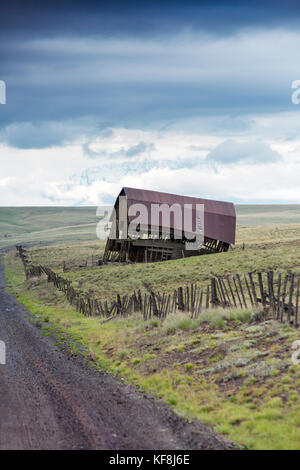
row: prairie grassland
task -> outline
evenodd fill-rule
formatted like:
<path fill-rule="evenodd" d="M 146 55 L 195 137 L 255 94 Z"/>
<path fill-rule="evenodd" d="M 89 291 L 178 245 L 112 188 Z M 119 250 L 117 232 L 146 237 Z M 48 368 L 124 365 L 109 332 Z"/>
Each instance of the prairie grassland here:
<path fill-rule="evenodd" d="M 16 244 L 27 244 L 29 245 L 61 243 L 73 241 L 85 240 L 96 241 L 96 226 L 99 219 L 96 217 L 96 207 L 0 207 L 0 249 L 12 246 Z M 291 205 L 236 205 L 237 223 L 238 227 L 250 227 L 258 225 L 268 225 L 295 224 L 300 223 L 300 205 L 293 204 Z"/>
<path fill-rule="evenodd" d="M 154 263 L 121 265 L 91 266 L 92 255 L 96 258 L 101 256 L 104 246 L 104 242 L 86 242 L 74 243 L 45 247 L 33 248 L 28 251 L 33 264 L 43 264 L 49 266 L 57 272 L 62 272 L 64 261 L 71 272 L 64 272 L 64 277 L 70 280 L 75 288 L 85 294 L 89 294 L 101 300 L 113 300 L 117 294 L 125 295 L 139 289 L 144 293 L 144 282 L 148 283 L 156 290 L 168 293 L 180 285 L 191 283 L 205 284 L 213 273 L 221 276 L 234 273 L 245 273 L 256 270 L 262 271 L 272 269 L 284 272 L 292 269 L 296 273 L 300 273 L 300 225 L 283 225 L 278 229 L 270 227 L 238 228 L 238 242 L 235 248 L 225 253 Z M 246 245 L 246 249 L 242 251 L 241 246 L 242 240 Z M 87 267 L 78 268 L 87 260 Z"/>
<path fill-rule="evenodd" d="M 235 248 L 237 249 L 241 248 L 242 244 L 245 243 L 247 247 L 259 247 L 263 250 L 265 246 L 271 246 L 281 244 L 289 244 L 300 240 L 300 223 L 296 224 L 267 225 L 249 227 L 237 227 Z"/>
<path fill-rule="evenodd" d="M 262 204 L 246 204 L 240 205 L 236 205 L 237 222 L 239 226 L 246 226 L 269 225 L 291 224 L 300 223 L 300 204 L 272 204 L 268 205 Z"/>
<path fill-rule="evenodd" d="M 61 244 L 56 244 L 45 246 L 35 246 L 29 249 L 30 257 L 33 264 L 43 264 L 49 266 L 54 270 L 61 271 L 63 267 L 64 260 L 68 269 L 76 270 L 76 267 L 87 262 L 87 267 L 91 267 L 92 259 L 93 256 L 95 261 L 100 258 L 103 253 L 105 245 L 105 242 L 99 240 L 85 241 L 77 241 L 73 242 L 72 240 Z"/>
<path fill-rule="evenodd" d="M 41 244 L 60 243 L 66 241 L 91 240 L 96 239 L 96 226 L 97 220 L 95 207 L 0 207 L 0 249 L 18 244 Z"/>
<path fill-rule="evenodd" d="M 105 323 L 96 317 L 83 317 L 68 304 L 63 294 L 55 289 L 44 277 L 25 281 L 22 264 L 12 251 L 5 258 L 6 275 L 9 289 L 35 316 L 35 322 L 44 335 L 57 335 L 56 347 L 66 349 L 73 354 L 84 353 L 94 366 L 115 374 L 164 400 L 179 414 L 191 419 L 197 418 L 213 425 L 219 433 L 250 449 L 300 449 L 300 366 L 292 363 L 292 343 L 300 338 L 298 330 L 270 319 L 259 322 L 253 310 L 234 309 L 205 311 L 197 320 L 190 319 L 189 312 L 172 314 L 163 323 L 155 319 L 144 322 L 139 312 L 125 319 L 115 319 Z M 97 241 L 77 242 L 29 249 L 31 262 L 48 265 L 57 272 L 61 272 L 63 260 L 71 270 L 62 274 L 71 280 L 74 287 L 84 293 L 90 293 L 101 300 L 111 300 L 118 293 L 126 294 L 142 287 L 145 280 L 156 290 L 167 292 L 178 286 L 193 282 L 206 283 L 213 272 L 220 275 L 270 269 L 300 273 L 300 224 L 278 226 L 240 227 L 238 231 L 238 242 L 234 249 L 226 253 L 158 263 L 77 267 L 85 260 L 102 254 L 103 244 Z M 243 242 L 247 245 L 245 250 L 240 249 Z"/>
<path fill-rule="evenodd" d="M 64 349 L 75 355 L 83 353 L 94 366 L 113 373 L 162 399 L 187 419 L 199 419 L 214 426 L 217 432 L 241 445 L 251 449 L 300 449 L 300 366 L 292 363 L 292 343 L 299 338 L 299 332 L 288 325 L 280 324 L 273 320 L 255 321 L 251 310 L 212 310 L 204 313 L 196 320 L 190 319 L 188 313 L 171 314 L 163 323 L 155 319 L 144 322 L 139 312 L 125 319 L 117 319 L 104 323 L 96 317 L 85 317 L 76 312 L 66 301 L 64 296 L 43 278 L 25 281 L 21 261 L 11 252 L 5 259 L 8 288 L 35 316 L 34 322 L 44 335 L 55 335 L 57 349 Z"/>

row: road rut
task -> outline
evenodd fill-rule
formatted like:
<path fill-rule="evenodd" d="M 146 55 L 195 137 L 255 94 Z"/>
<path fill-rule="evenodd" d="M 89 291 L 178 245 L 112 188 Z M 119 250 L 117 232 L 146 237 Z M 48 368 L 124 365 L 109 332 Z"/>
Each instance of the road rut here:
<path fill-rule="evenodd" d="M 65 349 L 58 350 L 53 345 L 54 339 L 42 335 L 40 330 L 28 320 L 29 312 L 11 295 L 6 292 L 3 267 L 0 263 L 0 339 L 6 343 L 6 365 L 0 364 L 0 449 L 127 449 L 232 449 L 234 445 L 222 441 L 211 428 L 198 422 L 192 424 L 179 417 L 167 406 L 107 373 L 95 370 L 82 356 L 72 357 Z"/>

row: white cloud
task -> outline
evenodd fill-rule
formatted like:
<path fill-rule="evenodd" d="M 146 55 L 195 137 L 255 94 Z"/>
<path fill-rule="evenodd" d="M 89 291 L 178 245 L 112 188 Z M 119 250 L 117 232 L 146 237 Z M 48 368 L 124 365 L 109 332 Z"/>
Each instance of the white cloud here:
<path fill-rule="evenodd" d="M 281 159 L 280 154 L 272 149 L 269 145 L 263 142 L 255 141 L 238 142 L 230 139 L 223 142 L 211 151 L 208 154 L 206 158 L 208 162 L 217 163 L 227 165 L 247 163 L 251 163 L 266 164 L 271 162 L 275 162 Z"/>
<path fill-rule="evenodd" d="M 96 153 L 103 154 L 101 158 L 96 157 L 91 160 L 83 151 L 81 143 L 39 150 L 23 150 L 4 146 L 0 146 L 1 173 L 0 178 L 0 205 L 95 205 L 112 202 L 123 185 L 237 202 L 300 202 L 299 178 L 300 170 L 300 139 L 291 142 L 268 139 L 267 143 L 260 142 L 251 147 L 252 151 L 261 149 L 281 154 L 281 160 L 268 162 L 245 158 L 243 164 L 231 165 L 219 159 L 216 170 L 205 158 L 217 148 L 222 148 L 222 143 L 227 142 L 224 138 L 185 132 L 150 130 L 115 128 L 104 140 L 100 137 L 90 141 L 90 146 Z M 156 150 L 149 155 L 138 152 L 129 159 L 119 153 L 119 149 L 128 149 L 136 147 L 140 142 L 153 145 Z M 248 155 L 249 141 L 244 139 L 242 147 L 236 146 L 236 150 L 240 148 Z M 234 158 L 240 158 L 237 151 Z"/>

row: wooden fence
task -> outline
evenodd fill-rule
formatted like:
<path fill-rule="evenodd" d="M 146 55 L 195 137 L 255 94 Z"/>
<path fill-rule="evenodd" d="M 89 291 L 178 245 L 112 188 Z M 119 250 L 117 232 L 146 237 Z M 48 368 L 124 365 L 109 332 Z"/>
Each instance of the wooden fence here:
<path fill-rule="evenodd" d="M 179 311 L 188 312 L 192 318 L 196 318 L 205 310 L 216 307 L 245 309 L 250 308 L 254 311 L 260 310 L 265 312 L 270 316 L 282 322 L 286 321 L 298 328 L 300 278 L 290 271 L 286 274 L 279 273 L 275 276 L 274 271 L 262 272 L 252 272 L 242 275 L 238 274 L 222 277 L 212 274 L 207 285 L 201 286 L 193 283 L 173 290 L 172 294 L 154 292 L 150 285 L 144 284 L 146 291 L 143 295 L 139 289 L 130 295 L 123 295 L 117 294 L 116 299 L 110 302 L 97 300 L 74 289 L 70 281 L 57 274 L 48 267 L 40 265 L 36 266 L 30 264 L 26 252 L 21 246 L 16 246 L 24 267 L 26 279 L 45 274 L 49 282 L 53 283 L 57 289 L 65 293 L 67 299 L 76 310 L 84 315 L 91 316 L 98 316 L 108 319 L 118 316 L 125 317 L 135 312 L 141 312 L 145 320 L 155 317 L 163 319 L 169 314 Z"/>

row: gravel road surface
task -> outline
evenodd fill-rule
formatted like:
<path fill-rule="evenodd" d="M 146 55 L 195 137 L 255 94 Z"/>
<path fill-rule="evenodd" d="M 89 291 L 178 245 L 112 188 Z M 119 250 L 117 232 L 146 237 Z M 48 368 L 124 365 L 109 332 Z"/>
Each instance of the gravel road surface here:
<path fill-rule="evenodd" d="M 82 357 L 73 357 L 65 350 L 57 350 L 53 344 L 55 340 L 41 334 L 40 330 L 27 319 L 29 312 L 12 296 L 4 291 L 5 284 L 3 267 L 0 263 L 0 339 L 6 343 L 6 364 L 0 364 L 0 449 L 116 449 L 120 450 L 157 449 L 233 449 L 232 444 L 223 442 L 209 427 L 198 422 L 191 424 L 174 414 L 169 407 L 140 392 L 135 388 L 106 373 L 97 371 Z"/>

